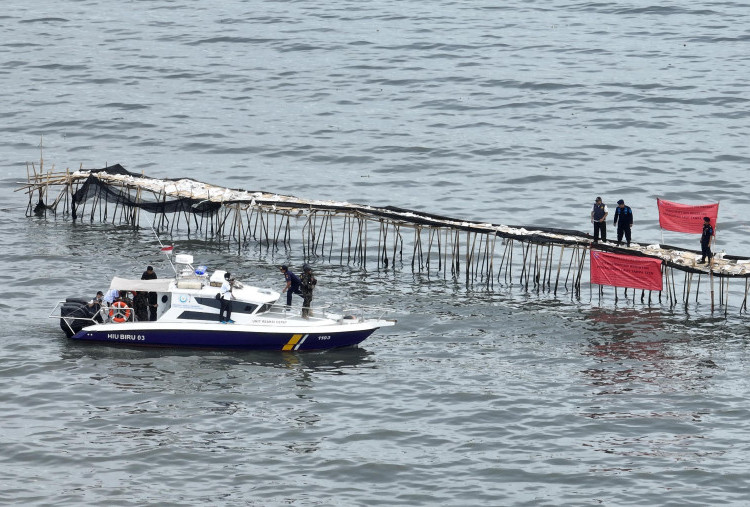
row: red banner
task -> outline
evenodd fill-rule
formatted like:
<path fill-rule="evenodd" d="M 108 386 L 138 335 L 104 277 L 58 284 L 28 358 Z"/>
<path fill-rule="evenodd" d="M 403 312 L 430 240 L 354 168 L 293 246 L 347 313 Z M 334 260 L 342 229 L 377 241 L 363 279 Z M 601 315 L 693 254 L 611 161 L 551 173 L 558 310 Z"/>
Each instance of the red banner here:
<path fill-rule="evenodd" d="M 718 215 L 718 210 L 719 204 L 693 205 L 688 205 L 657 199 L 657 204 L 659 212 L 659 223 L 661 228 L 672 231 L 698 234 L 702 234 L 703 224 L 703 218 L 707 216 L 711 219 L 711 224 L 715 228 Z"/>
<path fill-rule="evenodd" d="M 591 250 L 590 257 L 590 275 L 591 283 L 602 285 L 661 291 L 663 287 L 661 267 L 662 261 L 656 258 L 635 256 L 613 253 L 596 250 Z"/>

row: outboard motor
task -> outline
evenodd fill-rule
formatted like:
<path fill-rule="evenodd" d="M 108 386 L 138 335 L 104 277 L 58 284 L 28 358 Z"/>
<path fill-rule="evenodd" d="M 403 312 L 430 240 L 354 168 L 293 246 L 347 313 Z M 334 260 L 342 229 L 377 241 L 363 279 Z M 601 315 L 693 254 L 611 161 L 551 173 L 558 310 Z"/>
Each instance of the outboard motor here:
<path fill-rule="evenodd" d="M 99 314 L 100 306 L 96 305 L 89 307 L 87 300 L 79 298 L 66 298 L 60 309 L 61 313 L 60 326 L 68 338 L 79 332 L 83 328 L 92 325 L 96 322 L 102 322 L 101 315 Z"/>

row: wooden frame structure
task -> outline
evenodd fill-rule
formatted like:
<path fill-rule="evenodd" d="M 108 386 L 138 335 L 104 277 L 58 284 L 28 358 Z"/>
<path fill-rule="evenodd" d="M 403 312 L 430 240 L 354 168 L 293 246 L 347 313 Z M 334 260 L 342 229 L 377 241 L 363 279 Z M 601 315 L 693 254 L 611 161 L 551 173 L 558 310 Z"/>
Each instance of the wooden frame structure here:
<path fill-rule="evenodd" d="M 363 268 L 400 269 L 410 265 L 411 271 L 457 280 L 473 286 L 482 285 L 488 289 L 520 285 L 524 290 L 557 295 L 559 291 L 580 299 L 582 286 L 587 284 L 593 300 L 593 285 L 586 282 L 586 265 L 592 242 L 590 235 L 577 231 L 499 225 L 462 220 L 403 208 L 360 205 L 344 202 L 307 200 L 291 196 L 218 187 L 191 179 L 165 180 L 130 173 L 119 165 L 89 170 L 46 171 L 31 164 L 27 169 L 27 182 L 17 190 L 28 193 L 27 216 L 51 214 L 69 216 L 73 219 L 127 224 L 140 228 L 143 209 L 152 211 L 153 219 L 149 222 L 160 232 L 174 233 L 175 229 L 186 228 L 189 235 L 200 235 L 207 239 L 234 242 L 240 249 L 251 240 L 268 249 L 301 248 L 304 259 L 357 265 Z M 625 299 L 650 304 L 658 298 L 660 304 L 688 307 L 691 301 L 698 303 L 700 293 L 710 295 L 711 309 L 717 305 L 728 312 L 731 280 L 744 281 L 740 311 L 747 311 L 748 281 L 750 277 L 750 258 L 733 256 L 713 259 L 710 265 L 698 265 L 695 261 L 699 252 L 662 245 L 620 247 L 603 243 L 595 249 L 662 259 L 663 290 L 654 295 L 650 292 L 624 289 Z M 99 185 L 98 192 L 81 197 L 83 185 Z M 604 293 L 603 286 L 596 286 L 600 301 Z M 615 300 L 619 299 L 618 288 L 614 288 Z"/>

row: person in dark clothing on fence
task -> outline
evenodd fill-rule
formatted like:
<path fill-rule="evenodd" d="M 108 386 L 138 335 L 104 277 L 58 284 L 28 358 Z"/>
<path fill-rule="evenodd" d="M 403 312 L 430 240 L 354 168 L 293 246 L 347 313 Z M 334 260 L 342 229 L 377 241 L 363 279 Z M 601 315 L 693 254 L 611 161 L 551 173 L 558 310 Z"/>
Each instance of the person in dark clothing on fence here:
<path fill-rule="evenodd" d="M 148 292 L 147 295 L 148 300 L 149 318 L 148 320 L 152 321 L 156 321 L 157 319 L 158 302 L 157 299 L 158 297 L 156 292 Z M 146 271 L 142 275 L 141 279 L 144 280 L 157 279 L 157 276 L 152 266 L 148 266 Z"/>
<path fill-rule="evenodd" d="M 697 263 L 705 263 L 711 259 L 713 255 L 710 248 L 711 241 L 714 234 L 714 229 L 710 222 L 710 217 L 704 217 L 703 221 L 704 219 L 702 234 L 700 241 L 702 254 L 702 259 Z"/>
<path fill-rule="evenodd" d="M 601 238 L 602 242 L 606 242 L 606 219 L 608 215 L 608 207 L 602 201 L 602 197 L 597 197 L 591 212 L 591 219 L 594 226 L 594 243 L 598 243 L 599 238 L 601 233 Z"/>
<path fill-rule="evenodd" d="M 626 239 L 626 243 L 629 248 L 631 239 L 631 230 L 633 223 L 633 216 L 632 209 L 628 206 L 626 206 L 624 200 L 620 199 L 614 215 L 614 225 L 617 225 L 617 246 L 621 244 L 623 236 L 624 235 Z"/>
<path fill-rule="evenodd" d="M 302 317 L 307 318 L 312 315 L 311 304 L 314 288 L 317 283 L 317 281 L 313 274 L 310 266 L 306 264 L 303 267 L 303 273 L 300 277 L 302 294 L 304 299 L 303 300 Z"/>
<path fill-rule="evenodd" d="M 292 294 L 297 294 L 303 297 L 303 294 L 300 290 L 300 286 L 301 282 L 299 277 L 297 277 L 294 273 L 290 271 L 286 265 L 280 266 L 280 271 L 284 274 L 286 283 L 285 287 L 282 291 L 282 293 L 287 292 L 287 300 L 286 305 L 291 307 L 292 301 Z"/>

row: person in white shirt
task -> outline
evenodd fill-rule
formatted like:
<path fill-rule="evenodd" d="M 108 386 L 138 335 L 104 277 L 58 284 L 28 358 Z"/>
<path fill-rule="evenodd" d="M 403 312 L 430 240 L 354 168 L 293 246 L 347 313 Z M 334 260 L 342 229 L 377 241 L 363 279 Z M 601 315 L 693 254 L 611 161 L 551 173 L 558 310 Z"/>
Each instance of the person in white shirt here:
<path fill-rule="evenodd" d="M 232 299 L 234 299 L 232 292 L 232 287 L 233 281 L 229 272 L 224 274 L 224 281 L 220 290 L 220 312 L 219 319 L 221 323 L 235 323 L 231 320 L 232 306 Z M 226 312 L 226 317 L 224 316 Z"/>
<path fill-rule="evenodd" d="M 119 292 L 119 291 L 115 289 L 111 289 L 104 295 L 103 300 L 106 305 L 107 306 L 111 306 L 114 301 L 120 297 Z"/>
<path fill-rule="evenodd" d="M 95 298 L 89 301 L 88 306 L 93 315 L 94 320 L 98 322 L 103 322 L 103 318 L 101 312 L 103 301 L 103 296 L 104 296 L 102 291 L 97 291 Z"/>

